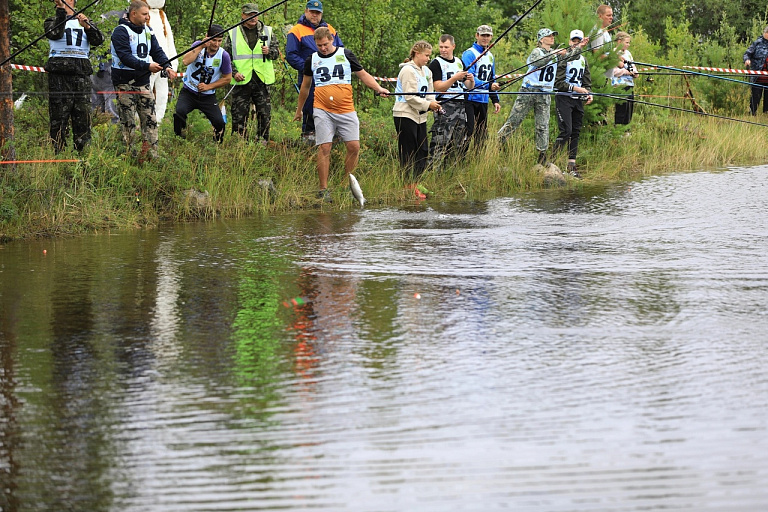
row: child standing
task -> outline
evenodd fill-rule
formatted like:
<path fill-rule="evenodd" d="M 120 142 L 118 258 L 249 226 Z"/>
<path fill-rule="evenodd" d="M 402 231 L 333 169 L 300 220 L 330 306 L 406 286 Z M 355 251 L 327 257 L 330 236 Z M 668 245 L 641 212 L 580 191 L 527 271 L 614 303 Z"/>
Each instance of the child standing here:
<path fill-rule="evenodd" d="M 431 61 L 432 45 L 422 40 L 415 43 L 411 50 L 409 59 L 401 65 L 395 92 L 396 100 L 393 109 L 394 122 L 398 139 L 398 154 L 400 163 L 406 173 L 406 179 L 412 183 L 408 188 L 413 188 L 415 196 L 419 199 L 427 198 L 417 187 L 417 182 L 424 171 L 427 163 L 428 154 L 427 123 L 428 111 L 440 111 L 440 105 L 430 93 L 434 91 L 432 75 L 427 65 Z M 398 93 L 412 93 L 407 95 L 398 95 Z"/>
<path fill-rule="evenodd" d="M 615 125 L 629 125 L 633 115 L 634 105 L 633 101 L 634 97 L 633 91 L 634 85 L 634 80 L 638 75 L 633 62 L 633 57 L 628 48 L 631 43 L 631 36 L 624 31 L 616 33 L 617 53 L 619 60 L 617 67 L 613 69 L 613 73 L 611 81 L 614 87 L 620 87 L 629 93 L 628 100 L 617 104 L 615 110 Z"/>
<path fill-rule="evenodd" d="M 576 166 L 576 160 L 580 131 L 583 123 L 584 109 L 583 101 L 586 100 L 587 105 L 591 103 L 593 98 L 590 92 L 591 84 L 591 78 L 588 63 L 580 51 L 575 51 L 565 60 L 564 65 L 558 67 L 555 80 L 555 88 L 558 92 L 573 93 L 575 94 L 558 94 L 555 99 L 559 133 L 554 145 L 554 154 L 558 152 L 567 145 L 568 153 L 567 172 L 576 178 L 581 178 Z M 571 30 L 570 37 L 570 46 L 574 50 L 578 47 L 583 48 L 588 42 L 581 30 Z"/>

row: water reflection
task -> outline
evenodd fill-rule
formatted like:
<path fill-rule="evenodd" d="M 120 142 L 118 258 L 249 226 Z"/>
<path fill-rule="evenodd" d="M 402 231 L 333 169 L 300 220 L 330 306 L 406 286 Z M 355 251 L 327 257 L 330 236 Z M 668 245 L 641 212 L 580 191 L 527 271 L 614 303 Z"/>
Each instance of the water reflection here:
<path fill-rule="evenodd" d="M 637 183 L 530 194 L 484 202 L 427 204 L 403 209 L 370 209 L 336 213 L 306 212 L 249 220 L 161 227 L 156 231 L 9 245 L 0 250 L 0 436 L 1 510 L 258 510 L 309 508 L 324 510 L 640 510 L 655 508 L 761 511 L 768 502 L 768 472 L 761 456 L 766 449 L 768 385 L 764 370 L 768 255 L 765 250 L 768 179 L 760 168 L 653 178 Z"/>

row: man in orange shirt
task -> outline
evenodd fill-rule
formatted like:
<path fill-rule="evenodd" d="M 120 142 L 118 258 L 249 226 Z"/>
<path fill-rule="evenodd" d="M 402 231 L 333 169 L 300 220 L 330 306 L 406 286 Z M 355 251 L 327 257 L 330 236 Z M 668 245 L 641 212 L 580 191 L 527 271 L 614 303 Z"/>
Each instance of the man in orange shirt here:
<path fill-rule="evenodd" d="M 318 148 L 317 167 L 320 186 L 318 197 L 330 203 L 330 195 L 327 189 L 330 163 L 330 156 L 333 137 L 337 134 L 346 144 L 345 170 L 347 174 L 352 173 L 358 161 L 359 151 L 359 123 L 353 101 L 353 90 L 351 84 L 351 75 L 355 74 L 365 85 L 381 95 L 386 96 L 390 92 L 385 88 L 380 86 L 370 74 L 365 71 L 354 54 L 345 48 L 337 48 L 334 44 L 334 34 L 326 27 L 320 27 L 313 34 L 318 50 L 307 59 L 304 66 L 302 84 L 299 95 L 294 121 L 300 121 L 302 117 L 302 110 L 312 83 L 315 87 L 313 107 L 313 116 L 315 124 L 315 143 Z"/>

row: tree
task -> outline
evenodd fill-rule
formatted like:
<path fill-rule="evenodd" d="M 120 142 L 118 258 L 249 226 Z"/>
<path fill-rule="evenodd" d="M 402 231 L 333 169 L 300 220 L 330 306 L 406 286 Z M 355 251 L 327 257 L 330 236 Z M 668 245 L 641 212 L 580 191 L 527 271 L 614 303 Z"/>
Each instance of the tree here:
<path fill-rule="evenodd" d="M 0 149 L 4 160 L 11 160 L 15 159 L 15 153 L 13 145 L 14 134 L 13 113 L 12 82 L 12 76 L 10 63 L 6 63 L 0 70 Z M 8 0 L 0 0 L 0 34 L 6 34 L 0 37 L 0 60 L 6 60 L 10 55 L 10 14 Z"/>

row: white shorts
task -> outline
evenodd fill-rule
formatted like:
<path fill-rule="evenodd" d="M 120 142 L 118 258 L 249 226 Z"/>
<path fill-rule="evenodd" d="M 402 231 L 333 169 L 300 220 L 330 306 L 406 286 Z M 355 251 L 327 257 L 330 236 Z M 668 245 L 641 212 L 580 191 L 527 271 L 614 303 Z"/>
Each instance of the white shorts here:
<path fill-rule="evenodd" d="M 355 141 L 359 141 L 359 121 L 355 112 L 344 114 L 337 114 L 328 112 L 319 108 L 315 108 L 313 114 L 315 125 L 315 139 L 316 145 L 319 145 L 332 142 L 336 133 L 344 142 Z"/>

